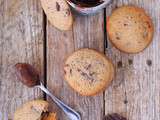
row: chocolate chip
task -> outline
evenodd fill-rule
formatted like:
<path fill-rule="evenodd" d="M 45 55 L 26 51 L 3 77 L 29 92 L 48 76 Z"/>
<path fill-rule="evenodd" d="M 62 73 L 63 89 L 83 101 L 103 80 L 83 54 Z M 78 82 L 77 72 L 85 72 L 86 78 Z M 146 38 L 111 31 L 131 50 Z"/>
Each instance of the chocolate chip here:
<path fill-rule="evenodd" d="M 72 69 L 70 69 L 70 73 L 72 76 Z"/>
<path fill-rule="evenodd" d="M 130 20 L 133 19 L 133 18 L 134 17 L 130 16 L 125 17 Z"/>
<path fill-rule="evenodd" d="M 97 73 L 94 72 L 89 73 L 90 76 L 92 76 Z"/>
<path fill-rule="evenodd" d="M 45 119 L 49 116 L 49 112 L 42 112 L 41 116 L 41 120 L 47 120 Z"/>
<path fill-rule="evenodd" d="M 124 26 L 128 26 L 128 24 L 126 23 L 124 23 Z"/>
<path fill-rule="evenodd" d="M 70 9 L 67 9 L 66 11 L 66 15 L 69 16 L 70 14 Z"/>
<path fill-rule="evenodd" d="M 116 39 L 119 40 L 120 40 L 120 37 L 117 36 Z"/>
<path fill-rule="evenodd" d="M 77 71 L 80 72 L 82 71 L 78 68 Z"/>
<path fill-rule="evenodd" d="M 65 67 L 69 67 L 69 64 L 65 64 Z"/>
<path fill-rule="evenodd" d="M 87 76 L 87 74 L 83 72 L 81 72 L 82 77 L 83 76 Z"/>
<path fill-rule="evenodd" d="M 150 21 L 146 21 L 146 23 L 149 29 L 150 27 L 151 29 L 151 26 L 149 22 Z"/>
<path fill-rule="evenodd" d="M 64 72 L 65 75 L 67 73 L 65 69 Z"/>
<path fill-rule="evenodd" d="M 56 10 L 59 11 L 60 11 L 60 6 L 58 2 L 56 2 Z"/>
<path fill-rule="evenodd" d="M 120 34 L 121 33 L 116 32 L 115 35 L 116 35 L 116 39 L 119 40 L 120 40 L 120 36 L 119 38 Z"/>
<path fill-rule="evenodd" d="M 81 75 L 85 77 L 84 78 L 88 79 L 91 83 L 92 82 L 94 81 L 94 78 L 86 73 L 85 72 L 81 72 Z"/>
<path fill-rule="evenodd" d="M 87 65 L 87 67 L 85 69 L 87 70 L 91 68 L 91 64 Z"/>

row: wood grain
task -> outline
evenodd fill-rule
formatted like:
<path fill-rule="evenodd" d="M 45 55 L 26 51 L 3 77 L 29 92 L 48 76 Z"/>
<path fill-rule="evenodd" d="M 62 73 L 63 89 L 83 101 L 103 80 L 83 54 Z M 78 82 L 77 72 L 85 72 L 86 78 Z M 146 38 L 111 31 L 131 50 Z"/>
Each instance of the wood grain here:
<path fill-rule="evenodd" d="M 29 89 L 25 87 L 19 82 L 18 82 L 16 77 L 14 73 L 13 66 L 15 64 L 18 62 L 26 62 L 31 64 L 39 70 L 43 78 L 43 15 L 38 0 L 0 0 L 0 56 L 0 120 L 6 120 L 13 119 L 13 114 L 16 108 L 24 102 L 38 97 L 39 96 L 43 97 L 39 90 L 35 89 Z"/>
<path fill-rule="evenodd" d="M 116 76 L 112 84 L 108 90 L 106 90 L 105 99 L 105 114 L 111 113 L 114 112 L 120 113 L 127 117 L 130 120 L 159 120 L 160 118 L 160 80 L 159 82 L 160 76 L 159 77 L 160 69 L 159 61 L 160 55 L 159 49 L 160 23 L 160 10 L 159 3 L 160 5 L 160 0 L 155 1 L 153 0 L 117 0 L 109 7 L 106 9 L 107 16 L 110 15 L 111 11 L 116 7 L 127 4 L 142 7 L 149 13 L 153 20 L 155 28 L 155 32 L 154 39 L 151 45 L 144 51 L 138 54 L 132 55 L 122 53 L 117 50 L 110 44 L 108 49 L 106 49 L 106 53 L 107 51 L 112 59 L 116 67 Z"/>
<path fill-rule="evenodd" d="M 53 27 L 48 23 L 47 32 L 47 37 L 48 35 L 47 42 L 47 57 L 48 55 L 47 68 L 48 73 L 47 76 L 47 85 L 52 92 L 54 94 L 67 104 L 69 105 L 80 113 L 82 117 L 82 120 L 102 120 L 104 110 L 103 101 L 103 93 L 97 96 L 93 97 L 85 97 L 81 96 L 74 91 L 70 87 L 63 78 L 63 67 L 64 59 L 71 53 L 80 48 L 82 48 L 87 47 L 96 49 L 103 52 L 104 48 L 103 43 L 104 39 L 103 28 L 103 11 L 102 11 L 96 15 L 92 16 L 81 16 L 75 15 L 75 21 L 72 30 L 67 32 L 62 32 L 58 30 Z M 55 106 L 57 105 L 53 105 L 53 109 L 58 111 L 59 115 L 58 116 L 60 120 L 68 120 L 64 114 Z"/>
<path fill-rule="evenodd" d="M 54 94 L 67 104 L 82 114 L 82 120 L 102 120 L 104 114 L 115 112 L 119 113 L 125 116 L 130 120 L 160 120 L 160 67 L 159 62 L 160 54 L 159 50 L 160 46 L 159 42 L 160 36 L 160 0 L 114 0 L 113 4 L 106 8 L 106 16 L 110 15 L 113 9 L 119 6 L 128 4 L 143 7 L 149 13 L 153 20 L 155 28 L 155 33 L 153 42 L 146 50 L 138 54 L 133 55 L 121 53 L 109 43 L 108 47 L 106 50 L 106 55 L 112 59 L 115 65 L 116 71 L 116 76 L 111 86 L 106 91 L 104 97 L 103 93 L 93 97 L 85 97 L 81 96 L 71 89 L 70 87 L 63 78 L 63 63 L 65 58 L 71 53 L 77 49 L 87 47 L 96 49 L 104 53 L 104 26 L 103 19 L 104 15 L 102 11 L 96 15 L 92 16 L 85 16 L 74 15 L 75 21 L 71 31 L 63 32 L 56 29 L 47 22 L 47 31 L 44 31 L 43 26 L 44 26 L 43 15 L 39 0 L 0 0 L 0 75 L 0 120 L 6 120 L 13 119 L 13 113 L 17 107 L 26 101 L 39 97 L 43 97 L 42 93 L 36 89 L 28 89 L 19 82 L 18 82 L 13 70 L 13 65 L 19 62 L 26 62 L 31 64 L 39 70 L 42 77 L 44 73 L 43 73 L 45 61 L 43 54 L 47 54 L 47 65 L 46 63 L 47 71 L 47 86 L 51 91 Z M 62 111 L 53 103 L 52 109 L 58 112 L 58 116 L 60 120 L 68 120 Z M 43 48 L 46 43 L 43 42 L 45 32 L 47 39 L 46 53 L 43 53 Z M 50 99 L 47 99 L 52 103 Z"/>

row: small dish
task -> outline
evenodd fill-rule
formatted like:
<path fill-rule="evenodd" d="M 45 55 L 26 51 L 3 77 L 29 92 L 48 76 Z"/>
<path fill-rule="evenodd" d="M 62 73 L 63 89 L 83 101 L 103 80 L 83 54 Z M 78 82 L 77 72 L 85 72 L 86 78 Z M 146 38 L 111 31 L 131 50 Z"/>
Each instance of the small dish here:
<path fill-rule="evenodd" d="M 89 6 L 84 6 L 81 4 L 77 4 L 72 1 L 74 0 L 67 0 L 67 2 L 71 7 L 71 8 L 82 15 L 90 15 L 95 13 L 99 11 L 104 8 L 112 2 L 112 0 L 104 0 L 100 2 L 102 3 L 95 5 L 91 6 L 93 5 Z"/>

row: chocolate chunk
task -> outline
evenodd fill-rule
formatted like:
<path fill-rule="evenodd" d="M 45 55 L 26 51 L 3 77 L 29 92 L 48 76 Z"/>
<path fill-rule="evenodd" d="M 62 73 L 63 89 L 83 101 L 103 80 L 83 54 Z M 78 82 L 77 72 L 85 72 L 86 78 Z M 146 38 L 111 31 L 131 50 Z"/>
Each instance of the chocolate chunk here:
<path fill-rule="evenodd" d="M 128 26 L 128 24 L 126 23 L 124 23 L 124 26 Z"/>
<path fill-rule="evenodd" d="M 72 69 L 70 69 L 70 75 L 72 75 Z"/>
<path fill-rule="evenodd" d="M 64 72 L 65 75 L 67 73 L 65 69 Z"/>
<path fill-rule="evenodd" d="M 85 72 L 81 72 L 81 75 L 85 78 L 89 80 L 91 82 L 95 81 L 94 80 L 94 78 L 86 73 Z"/>
<path fill-rule="evenodd" d="M 77 71 L 80 72 L 82 71 L 78 68 Z"/>
<path fill-rule="evenodd" d="M 91 64 L 89 64 L 86 68 L 86 70 L 89 70 L 91 68 Z"/>
<path fill-rule="evenodd" d="M 150 23 L 148 22 L 150 21 L 146 21 L 146 23 L 149 29 L 150 28 L 152 27 Z"/>
<path fill-rule="evenodd" d="M 41 120 L 45 120 L 49 115 L 49 112 L 42 112 L 41 116 Z"/>
<path fill-rule="evenodd" d="M 96 74 L 95 72 L 92 72 L 88 75 L 92 76 Z"/>
<path fill-rule="evenodd" d="M 116 39 L 119 40 L 120 40 L 120 37 L 117 36 Z"/>
<path fill-rule="evenodd" d="M 116 32 L 115 35 L 116 35 L 116 39 L 119 40 L 120 40 L 120 33 Z"/>
<path fill-rule="evenodd" d="M 66 11 L 66 15 L 69 16 L 70 14 L 70 9 L 67 9 Z"/>
<path fill-rule="evenodd" d="M 59 11 L 60 11 L 60 6 L 58 2 L 56 2 L 56 10 Z"/>
<path fill-rule="evenodd" d="M 126 118 L 116 113 L 112 113 L 114 114 L 109 114 L 106 116 L 105 116 L 104 120 L 128 120 Z"/>
<path fill-rule="evenodd" d="M 15 65 L 16 74 L 20 81 L 25 85 L 29 87 L 32 87 L 38 84 L 39 84 L 40 80 L 39 82 L 39 77 L 38 72 L 34 69 L 36 68 L 34 68 L 29 64 L 23 63 L 19 63 Z"/>
<path fill-rule="evenodd" d="M 65 67 L 69 67 L 69 64 L 65 64 Z"/>

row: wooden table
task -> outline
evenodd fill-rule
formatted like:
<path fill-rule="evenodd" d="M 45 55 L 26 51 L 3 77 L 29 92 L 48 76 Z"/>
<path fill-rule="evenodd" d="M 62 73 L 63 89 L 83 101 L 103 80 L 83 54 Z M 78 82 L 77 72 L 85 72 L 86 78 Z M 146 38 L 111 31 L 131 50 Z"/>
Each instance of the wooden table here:
<path fill-rule="evenodd" d="M 65 116 L 52 101 L 37 89 L 30 89 L 24 86 L 20 82 L 16 82 L 16 78 L 12 68 L 17 62 L 26 62 L 31 64 L 38 69 L 45 84 L 51 92 L 67 104 L 82 114 L 82 120 L 103 120 L 104 115 L 114 112 L 122 114 L 131 120 L 160 120 L 160 66 L 159 64 L 160 54 L 159 50 L 160 46 L 160 0 L 115 0 L 110 6 L 93 16 L 81 16 L 75 15 L 75 21 L 71 31 L 63 32 L 58 30 L 52 26 L 50 24 L 46 19 L 41 7 L 39 0 L 0 0 L 0 120 L 6 120 L 13 119 L 13 113 L 18 106 L 27 101 L 38 98 L 43 98 L 49 100 L 52 106 L 52 109 L 57 111 L 58 113 L 59 120 L 68 120 Z M 112 59 L 116 68 L 116 77 L 111 85 L 105 92 L 93 97 L 83 97 L 73 91 L 63 79 L 63 73 L 62 66 L 64 59 L 66 56 L 79 48 L 83 48 L 85 47 L 94 48 L 104 53 Z M 130 4 L 139 6 L 145 8 L 152 18 L 155 26 L 155 33 L 153 42 L 144 52 L 135 55 L 125 54 L 114 48 L 108 41 L 108 37 L 106 34 L 106 19 L 113 9 L 124 4 Z"/>

